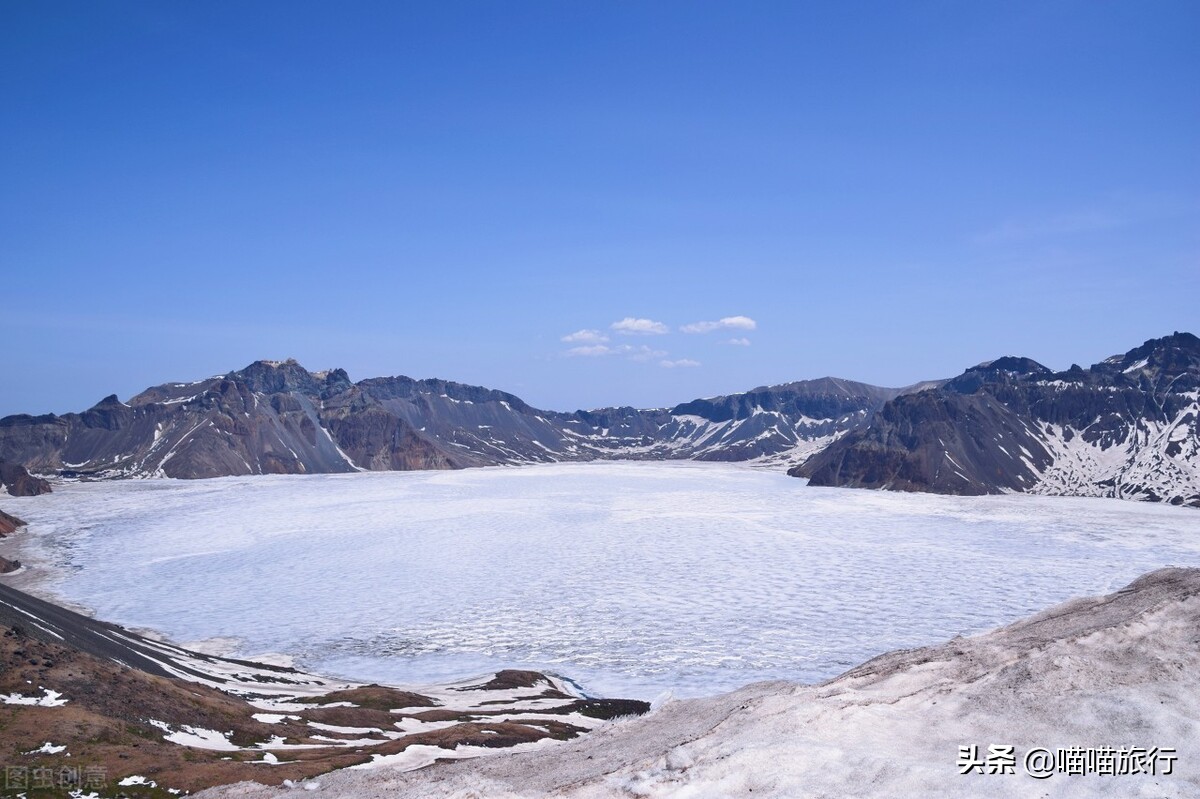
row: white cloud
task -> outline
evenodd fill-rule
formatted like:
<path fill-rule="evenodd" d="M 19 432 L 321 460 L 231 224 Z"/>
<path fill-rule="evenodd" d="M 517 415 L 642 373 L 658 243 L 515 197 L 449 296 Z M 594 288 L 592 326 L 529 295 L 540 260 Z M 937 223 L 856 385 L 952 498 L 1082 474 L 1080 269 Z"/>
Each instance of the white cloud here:
<path fill-rule="evenodd" d="M 663 323 L 648 319 L 627 317 L 612 324 L 611 329 L 623 335 L 659 335 L 669 333 L 669 328 Z"/>
<path fill-rule="evenodd" d="M 721 329 L 755 330 L 757 326 L 756 321 L 748 317 L 739 315 L 723 318 L 717 321 L 704 321 L 683 325 L 680 330 L 686 333 L 706 333 Z"/>
<path fill-rule="evenodd" d="M 566 355 L 570 357 L 582 356 L 583 357 L 596 357 L 617 354 L 618 350 L 603 344 L 598 345 L 578 346 L 567 350 Z"/>
<path fill-rule="evenodd" d="M 690 367 L 697 367 L 701 365 L 700 362 L 691 359 L 683 358 L 684 359 L 672 360 L 661 360 L 659 364 L 660 366 L 665 368 Z"/>
<path fill-rule="evenodd" d="M 601 343 L 609 341 L 609 337 L 600 331 L 592 329 L 582 329 L 562 337 L 561 341 L 569 343 Z"/>
<path fill-rule="evenodd" d="M 738 337 L 729 339 L 728 343 L 739 346 L 750 346 L 751 342 L 748 338 L 744 337 Z"/>
<path fill-rule="evenodd" d="M 669 354 L 667 351 L 653 349 L 644 345 L 636 346 L 625 344 L 614 346 L 603 344 L 596 344 L 592 345 L 584 345 L 571 348 L 564 353 L 566 357 L 591 357 L 622 356 L 635 361 L 643 362 L 663 358 Z"/>

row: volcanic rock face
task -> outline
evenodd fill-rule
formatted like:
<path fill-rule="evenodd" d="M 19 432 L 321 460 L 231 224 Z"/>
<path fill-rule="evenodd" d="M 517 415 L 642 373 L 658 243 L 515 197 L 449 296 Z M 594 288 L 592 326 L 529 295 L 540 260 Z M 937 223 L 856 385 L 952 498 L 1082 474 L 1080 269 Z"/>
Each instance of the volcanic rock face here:
<path fill-rule="evenodd" d="M 243 371 L 186 384 L 174 383 L 148 389 L 126 403 L 111 395 L 83 413 L 60 416 L 13 416 L 0 420 L 0 451 L 38 471 L 67 475 L 201 477 L 261 473 L 347 472 L 355 470 L 320 423 L 321 394 L 345 380 L 344 371 L 314 376 L 291 361 L 283 363 L 257 362 Z"/>
<path fill-rule="evenodd" d="M 4 512 L 0 510 L 0 537 L 13 533 L 20 527 L 25 526 L 25 522 L 18 518 Z"/>
<path fill-rule="evenodd" d="M 0 420 L 0 457 L 23 463 L 37 472 L 96 477 L 154 476 L 193 478 L 246 474 L 438 469 L 606 458 L 740 460 L 797 462 L 846 432 L 864 424 L 879 406 L 902 391 L 829 378 L 758 389 L 743 394 L 699 400 L 668 409 L 615 408 L 565 413 L 537 410 L 509 393 L 451 382 L 394 377 L 351 382 L 342 369 L 312 374 L 294 362 L 259 361 L 240 371 L 191 383 L 173 383 L 150 388 L 125 403 L 111 395 L 83 413 L 58 416 L 11 416 Z"/>
<path fill-rule="evenodd" d="M 972 369 L 934 389 L 896 398 L 885 405 L 869 425 L 852 432 L 790 473 L 809 478 L 812 485 L 884 488 L 956 494 L 983 494 L 1016 491 L 1051 494 L 1131 498 L 1200 506 L 1200 338 L 1177 332 L 1085 369 L 1076 366 L 1058 374 L 1026 358 L 1004 358 Z"/>
<path fill-rule="evenodd" d="M 30 475 L 24 467 L 18 464 L 0 461 L 0 483 L 12 496 L 34 496 L 50 492 L 51 488 L 46 480 Z"/>

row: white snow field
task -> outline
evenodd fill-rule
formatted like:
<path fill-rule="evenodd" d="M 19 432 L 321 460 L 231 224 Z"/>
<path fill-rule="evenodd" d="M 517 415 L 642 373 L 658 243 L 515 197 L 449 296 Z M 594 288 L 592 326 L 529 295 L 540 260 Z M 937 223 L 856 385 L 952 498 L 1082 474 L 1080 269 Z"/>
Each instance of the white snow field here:
<path fill-rule="evenodd" d="M 810 687 L 783 682 L 757 683 L 722 696 L 671 701 L 641 717 L 608 724 L 576 740 L 527 752 L 502 751 L 490 757 L 404 772 L 386 768 L 336 771 L 298 789 L 242 783 L 201 792 L 204 799 L 292 799 L 313 784 L 328 799 L 604 799 L 730 799 L 735 796 L 774 799 L 902 799 L 932 797 L 987 799 L 1195 798 L 1200 791 L 1200 569 L 1163 569 L 1144 576 L 1113 595 L 1065 603 L 1005 628 L 935 646 L 883 655 L 827 683 Z"/>
<path fill-rule="evenodd" d="M 180 643 L 219 640 L 227 654 L 285 653 L 308 672 L 400 685 L 443 682 L 501 668 L 532 668 L 567 676 L 591 694 L 650 699 L 669 689 L 677 696 L 709 696 L 762 679 L 820 682 L 884 651 L 932 644 L 1016 620 L 1069 598 L 1107 593 L 1156 567 L 1200 565 L 1200 513 L 1192 509 L 1100 499 L 1006 496 L 965 498 L 809 487 L 796 478 L 738 466 L 692 463 L 590 463 L 440 472 L 238 477 L 196 481 L 155 480 L 60 484 L 50 496 L 7 500 L 6 509 L 30 522 L 19 552 L 37 591 L 93 610 L 99 618 L 163 634 Z"/>

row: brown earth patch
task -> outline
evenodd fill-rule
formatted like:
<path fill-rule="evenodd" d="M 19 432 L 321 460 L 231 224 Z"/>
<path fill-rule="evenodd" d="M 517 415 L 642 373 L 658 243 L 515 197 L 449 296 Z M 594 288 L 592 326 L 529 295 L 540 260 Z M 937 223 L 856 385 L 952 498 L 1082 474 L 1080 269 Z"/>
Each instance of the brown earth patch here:
<path fill-rule="evenodd" d="M 523 687 L 535 687 L 543 683 L 550 686 L 550 680 L 546 680 L 546 675 L 539 672 L 529 672 L 514 668 L 505 668 L 504 671 L 497 672 L 495 677 L 479 685 L 470 685 L 454 690 L 459 691 L 509 691 Z M 558 691 L 552 691 L 560 697 L 566 697 L 565 693 Z"/>
<path fill-rule="evenodd" d="M 30 475 L 23 465 L 9 462 L 0 461 L 0 483 L 12 496 L 34 496 L 51 492 L 51 485 L 44 479 Z"/>
<path fill-rule="evenodd" d="M 42 696 L 45 688 L 61 693 L 68 702 L 59 707 L 0 704 L 0 766 L 29 768 L 100 768 L 110 791 L 125 776 L 142 775 L 165 787 L 190 791 L 247 778 L 274 785 L 285 779 L 298 780 L 370 759 L 361 750 L 328 748 L 276 752 L 281 761 L 297 761 L 275 765 L 247 763 L 262 759 L 264 752 L 214 751 L 187 747 L 163 740 L 164 731 L 150 724 L 151 720 L 166 722 L 175 730 L 184 725 L 227 732 L 233 744 L 248 745 L 282 735 L 289 743 L 321 743 L 307 737 L 314 731 L 301 723 L 265 724 L 251 718 L 259 710 L 237 698 L 198 684 L 150 675 L 24 635 L 19 628 L 9 628 L 0 638 L 0 695 Z M 121 789 L 127 796 L 158 796 L 167 794 L 141 785 Z M 27 754 L 48 742 L 67 749 L 59 754 Z"/>
<path fill-rule="evenodd" d="M 195 683 L 147 674 L 51 641 L 32 637 L 18 624 L 0 634 L 0 695 L 42 696 L 46 688 L 60 693 L 68 702 L 58 707 L 0 704 L 0 766 L 36 769 L 100 770 L 105 782 L 100 794 L 134 797 L 167 797 L 166 788 L 190 791 L 246 780 L 267 784 L 305 780 L 328 771 L 370 761 L 373 755 L 397 754 L 413 744 L 426 744 L 452 750 L 461 745 L 500 748 L 547 738 L 570 739 L 587 730 L 552 716 L 568 713 L 589 700 L 581 700 L 522 719 L 488 722 L 488 716 L 523 712 L 514 708 L 477 711 L 430 707 L 436 703 L 428 697 L 375 685 L 333 692 L 303 703 L 350 701 L 372 706 L 331 708 L 315 707 L 285 713 L 293 717 L 274 724 L 259 722 L 252 715 L 265 712 L 238 697 Z M 273 749 L 278 764 L 262 762 L 269 749 L 217 751 L 189 747 L 164 740 L 165 732 L 150 721 L 166 723 L 175 731 L 187 726 L 224 733 L 233 745 L 245 747 L 268 742 L 278 736 L 287 744 L 315 744 L 316 749 Z M 307 726 L 307 721 L 343 726 L 396 731 L 395 723 L 407 717 L 427 721 L 461 720 L 452 727 L 412 734 L 371 745 L 333 746 L 312 736 L 361 738 L 375 735 L 332 733 Z M 122 778 L 138 774 L 156 782 L 158 787 L 116 785 Z M 390 708 L 431 706 L 414 714 L 389 713 Z M 54 754 L 36 752 L 45 742 L 67 749 Z M 26 791 L 30 799 L 66 793 Z M 19 794 L 0 787 L 0 797 Z"/>
<path fill-rule="evenodd" d="M 335 708 L 313 708 L 297 712 L 306 719 L 324 724 L 343 727 L 391 729 L 401 716 L 382 710 L 371 708 L 345 707 Z"/>
<path fill-rule="evenodd" d="M 316 697 L 310 697 L 296 700 L 301 703 L 326 704 L 349 702 L 360 707 L 381 710 L 390 710 L 395 708 L 418 707 L 434 707 L 438 703 L 431 698 L 414 693 L 374 684 L 336 691 Z"/>
<path fill-rule="evenodd" d="M 0 536 L 8 535 L 14 532 L 19 528 L 25 526 L 26 523 L 22 520 L 3 511 L 0 511 Z"/>

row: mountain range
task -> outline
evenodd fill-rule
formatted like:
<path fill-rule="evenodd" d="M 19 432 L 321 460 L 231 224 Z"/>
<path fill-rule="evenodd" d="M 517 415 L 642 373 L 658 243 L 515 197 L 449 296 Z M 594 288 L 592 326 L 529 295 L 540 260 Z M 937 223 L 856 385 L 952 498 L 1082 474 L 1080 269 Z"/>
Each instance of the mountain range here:
<path fill-rule="evenodd" d="M 1057 373 L 1031 359 L 1009 356 L 973 367 L 954 378 L 889 389 L 832 377 L 788 383 L 656 409 L 622 407 L 562 412 L 536 409 L 510 393 L 447 381 L 389 377 L 352 382 L 343 369 L 311 373 L 294 361 L 258 361 L 240 370 L 194 382 L 157 385 L 123 402 L 113 394 L 82 413 L 0 418 L 0 460 L 37 474 L 89 478 L 150 477 L 200 478 L 233 475 L 436 469 L 607 459 L 740 461 L 786 469 L 818 486 L 844 486 L 960 494 L 1023 492 L 1141 499 L 1200 506 L 1200 338 L 1177 332 L 1091 366 Z M 13 481 L 28 490 L 32 484 L 9 466 Z"/>

